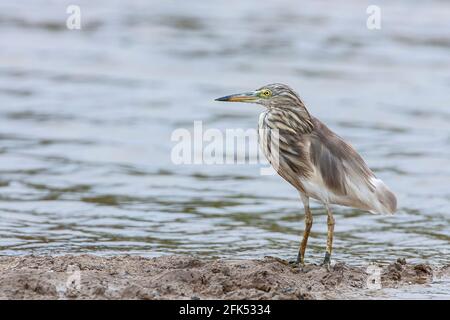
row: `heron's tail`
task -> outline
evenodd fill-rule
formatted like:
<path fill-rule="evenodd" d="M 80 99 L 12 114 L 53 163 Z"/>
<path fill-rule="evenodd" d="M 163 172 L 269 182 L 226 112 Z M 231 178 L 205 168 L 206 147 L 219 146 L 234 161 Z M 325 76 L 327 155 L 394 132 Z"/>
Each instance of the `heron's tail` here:
<path fill-rule="evenodd" d="M 397 208 L 397 200 L 395 196 L 384 183 L 382 180 L 375 178 L 372 181 L 375 187 L 375 191 L 374 192 L 378 201 L 377 202 L 370 211 L 372 213 L 390 214 L 394 214 Z"/>

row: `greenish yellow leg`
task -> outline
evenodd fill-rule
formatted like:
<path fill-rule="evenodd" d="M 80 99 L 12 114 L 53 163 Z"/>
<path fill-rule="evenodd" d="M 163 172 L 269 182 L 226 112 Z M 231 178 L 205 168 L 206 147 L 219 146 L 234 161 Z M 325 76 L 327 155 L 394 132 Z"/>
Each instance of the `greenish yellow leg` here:
<path fill-rule="evenodd" d="M 306 248 L 311 228 L 313 223 L 313 219 L 312 214 L 310 210 L 309 204 L 309 200 L 306 196 L 302 195 L 301 196 L 305 210 L 305 227 L 302 240 L 300 246 L 296 262 L 298 264 L 304 265 L 304 261 Z"/>
<path fill-rule="evenodd" d="M 330 261 L 332 250 L 333 238 L 335 221 L 332 213 L 327 204 L 326 206 L 328 218 L 327 216 L 327 225 L 328 229 L 327 236 L 327 242 L 325 258 L 323 264 L 324 265 L 328 267 L 330 266 L 331 261 Z"/>

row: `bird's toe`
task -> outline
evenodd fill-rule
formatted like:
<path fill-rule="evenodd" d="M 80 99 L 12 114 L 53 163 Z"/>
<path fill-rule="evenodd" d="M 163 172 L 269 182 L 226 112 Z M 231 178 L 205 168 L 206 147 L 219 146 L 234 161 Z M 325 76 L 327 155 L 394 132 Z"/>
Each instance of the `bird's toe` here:
<path fill-rule="evenodd" d="M 331 254 L 327 252 L 326 252 L 324 260 L 321 265 L 322 266 L 326 268 L 329 273 L 331 270 Z"/>
<path fill-rule="evenodd" d="M 298 260 L 289 260 L 288 262 L 289 266 L 294 267 L 292 268 L 297 268 L 301 265 Z"/>

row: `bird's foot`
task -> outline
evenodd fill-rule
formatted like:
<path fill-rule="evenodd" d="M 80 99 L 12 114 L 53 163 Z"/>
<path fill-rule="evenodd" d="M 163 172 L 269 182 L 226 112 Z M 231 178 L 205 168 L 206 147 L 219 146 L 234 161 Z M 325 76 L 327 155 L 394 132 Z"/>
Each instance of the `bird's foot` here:
<path fill-rule="evenodd" d="M 288 263 L 291 267 L 297 268 L 297 267 L 301 266 L 301 265 L 298 260 L 289 260 Z"/>
<path fill-rule="evenodd" d="M 292 261 L 288 261 L 284 259 L 276 257 L 270 256 L 265 256 L 265 259 L 269 259 L 274 260 L 282 264 L 287 266 L 291 266 L 292 265 Z"/>
<path fill-rule="evenodd" d="M 302 259 L 299 257 L 298 256 L 296 260 L 289 260 L 289 265 L 293 268 L 300 268 L 298 269 L 303 270 L 304 266 L 305 266 L 304 261 L 304 259 Z"/>
<path fill-rule="evenodd" d="M 329 273 L 331 270 L 331 254 L 328 252 L 326 252 L 324 260 L 322 264 L 320 265 L 323 266 L 324 266 Z"/>

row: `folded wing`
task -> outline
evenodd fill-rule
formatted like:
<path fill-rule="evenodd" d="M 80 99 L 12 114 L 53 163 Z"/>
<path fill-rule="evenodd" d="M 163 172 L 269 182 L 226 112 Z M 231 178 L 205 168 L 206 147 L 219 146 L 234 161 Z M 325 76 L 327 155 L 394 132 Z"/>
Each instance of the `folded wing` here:
<path fill-rule="evenodd" d="M 309 153 L 313 171 L 311 181 L 321 184 L 327 189 L 328 193 L 322 193 L 320 196 L 328 197 L 328 199 L 319 199 L 329 202 L 362 209 L 375 213 L 393 214 L 396 209 L 396 200 L 395 196 L 381 180 L 376 177 L 366 164 L 360 155 L 347 143 L 316 118 L 313 118 L 314 130 L 308 137 L 310 146 Z"/>

